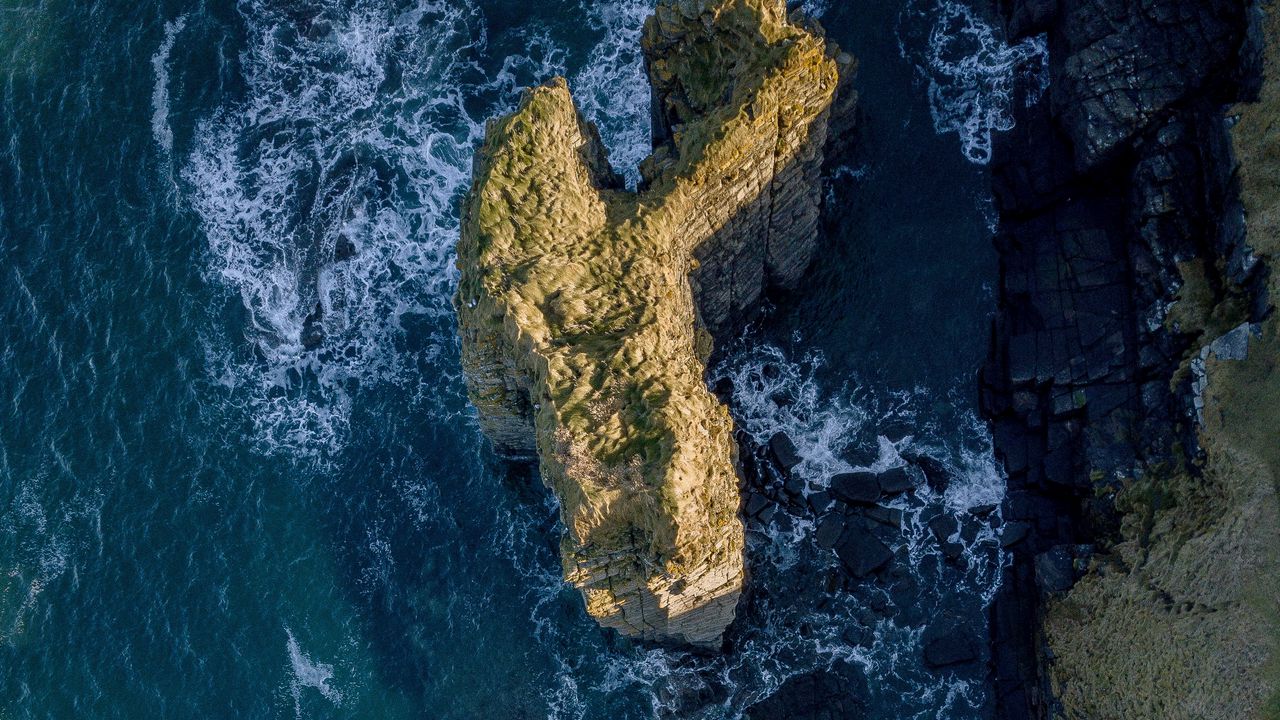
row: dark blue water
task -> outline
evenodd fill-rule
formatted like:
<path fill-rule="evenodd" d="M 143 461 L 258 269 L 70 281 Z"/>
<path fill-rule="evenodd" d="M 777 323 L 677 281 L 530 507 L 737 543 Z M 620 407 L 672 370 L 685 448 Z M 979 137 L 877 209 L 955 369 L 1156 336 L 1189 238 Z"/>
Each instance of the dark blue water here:
<path fill-rule="evenodd" d="M 601 124 L 617 165 L 630 173 L 648 149 L 648 97 L 636 45 L 649 0 L 303 0 L 84 0 L 0 0 L 0 718 L 274 717 L 557 718 L 734 717 L 791 675 L 847 658 L 869 676 L 874 718 L 981 717 L 988 693 L 980 673 L 928 671 L 919 661 L 919 638 L 929 619 L 946 613 L 981 633 L 981 608 L 1000 578 L 994 528 L 985 524 L 968 544 L 964 569 L 943 564 L 921 518 L 998 500 L 1003 489 L 970 397 L 972 375 L 982 358 L 994 276 L 981 148 L 1007 117 L 999 89 L 1028 47 L 1008 49 L 962 6 L 915 0 L 810 3 L 833 37 L 862 58 L 863 119 L 856 156 L 829 178 L 828 250 L 808 285 L 749 333 L 721 370 L 738 379 L 735 412 L 751 434 L 791 431 L 806 457 L 799 471 L 816 492 L 834 470 L 899 464 L 906 449 L 933 453 L 958 476 L 949 490 L 896 501 L 906 512 L 896 578 L 815 602 L 792 588 L 812 585 L 835 561 L 812 544 L 812 522 L 778 518 L 752 527 L 751 562 L 759 592 L 732 633 L 733 652 L 716 659 L 637 647 L 601 633 L 559 579 L 557 511 L 537 480 L 496 463 L 480 436 L 460 382 L 451 295 L 457 206 L 485 120 L 513 106 L 521 87 L 564 73 L 586 111 Z"/>

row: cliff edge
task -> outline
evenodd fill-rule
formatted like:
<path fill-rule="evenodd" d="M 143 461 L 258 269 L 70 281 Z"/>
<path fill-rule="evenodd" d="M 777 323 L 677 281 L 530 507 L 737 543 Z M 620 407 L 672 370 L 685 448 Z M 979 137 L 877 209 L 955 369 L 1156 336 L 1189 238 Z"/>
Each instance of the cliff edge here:
<path fill-rule="evenodd" d="M 1011 563 L 991 608 L 993 675 L 1000 719 L 1193 720 L 1277 717 L 1275 652 L 1280 636 L 1275 578 L 1280 565 L 1280 503 L 1277 499 L 1277 355 L 1275 295 L 1276 20 L 1251 3 L 1234 0 L 1060 0 L 1000 0 L 1012 37 L 1045 33 L 1050 53 L 1048 93 L 1035 86 L 1015 112 L 1017 127 L 997 141 L 992 176 L 1000 214 L 1000 304 L 982 386 L 984 411 L 992 421 L 995 450 L 1008 472 L 1008 492 L 1002 511 Z"/>
<path fill-rule="evenodd" d="M 538 460 L 544 482 L 557 494 L 566 531 L 561 546 L 565 579 L 582 591 L 588 612 L 603 625 L 643 640 L 718 648 L 743 586 L 744 529 L 740 519 L 736 448 L 731 417 L 704 384 L 704 371 L 715 340 L 734 330 L 768 286 L 789 287 L 798 281 L 813 253 L 820 198 L 819 176 L 831 107 L 853 60 L 787 17 L 783 0 L 665 0 L 646 24 L 642 43 L 653 91 L 655 152 L 641 165 L 641 189 L 629 192 L 611 168 L 595 128 L 581 117 L 563 79 L 527 90 L 515 113 L 490 122 L 475 162 L 474 183 L 464 205 L 457 260 L 462 276 L 457 296 L 464 374 L 484 432 L 503 456 Z"/>

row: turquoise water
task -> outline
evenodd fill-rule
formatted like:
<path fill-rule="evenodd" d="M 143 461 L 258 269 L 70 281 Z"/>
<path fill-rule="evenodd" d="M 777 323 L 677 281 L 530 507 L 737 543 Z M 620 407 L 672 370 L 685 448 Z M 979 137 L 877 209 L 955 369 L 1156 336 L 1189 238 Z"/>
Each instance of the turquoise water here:
<path fill-rule="evenodd" d="M 885 588 L 841 594 L 822 608 L 789 591 L 827 573 L 834 562 L 811 545 L 811 526 L 782 520 L 752 530 L 751 561 L 761 597 L 744 610 L 726 657 L 706 658 L 637 647 L 601 632 L 558 578 L 556 507 L 534 477 L 496 463 L 480 436 L 460 382 L 451 295 L 457 205 L 486 119 L 513 106 L 520 87 L 565 73 L 587 113 L 600 123 L 616 164 L 630 172 L 647 151 L 648 94 L 635 45 L 647 0 L 311 0 L 306 1 L 0 0 L 0 670 L 0 718 L 276 717 L 555 718 L 733 717 L 791 675 L 847 657 L 872 678 L 873 717 L 982 717 L 987 694 L 981 673 L 929 672 L 918 662 L 920 628 L 943 609 L 981 629 L 981 606 L 1000 576 L 991 527 L 974 541 L 967 571 L 943 570 L 919 520 L 928 507 L 958 512 L 1002 493 L 966 384 L 983 356 L 993 274 L 980 148 L 988 131 L 1001 129 L 1000 85 L 1011 57 L 1035 51 L 965 34 L 982 21 L 912 1 L 810 4 L 840 42 L 862 56 L 865 121 L 859 154 L 830 178 L 832 254 L 813 284 L 746 337 L 721 370 L 739 379 L 735 410 L 748 432 L 791 431 L 807 457 L 800 471 L 816 491 L 834 469 L 896 463 L 899 449 L 928 449 L 964 478 L 947 494 L 902 501 L 910 520 L 900 545 L 916 589 L 877 603 Z M 916 199 L 901 190 L 926 169 L 934 192 Z M 785 408 L 767 400 L 781 390 L 799 399 Z"/>

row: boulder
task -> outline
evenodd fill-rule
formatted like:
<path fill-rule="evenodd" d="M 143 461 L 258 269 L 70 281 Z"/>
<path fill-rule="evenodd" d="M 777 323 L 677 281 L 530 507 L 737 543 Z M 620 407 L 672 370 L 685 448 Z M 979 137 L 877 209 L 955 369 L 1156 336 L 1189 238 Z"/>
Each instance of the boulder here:
<path fill-rule="evenodd" d="M 835 497 L 848 503 L 874 503 L 881 496 L 881 485 L 876 474 L 868 472 L 850 472 L 834 475 L 830 482 L 830 491 Z"/>
<path fill-rule="evenodd" d="M 845 569 L 856 578 L 863 578 L 885 567 L 893 559 L 893 551 L 869 531 L 855 524 L 846 526 L 845 531 L 839 539 L 835 548 L 837 555 Z"/>
<path fill-rule="evenodd" d="M 768 445 L 771 457 L 776 464 L 785 472 L 790 472 L 802 460 L 794 443 L 785 432 L 778 432 L 770 437 Z"/>
<path fill-rule="evenodd" d="M 894 495 L 914 489 L 914 480 L 905 467 L 897 467 L 888 469 L 877 476 L 881 488 L 881 492 L 887 495 Z"/>
<path fill-rule="evenodd" d="M 819 522 L 815 534 L 815 541 L 818 546 L 824 549 L 831 549 L 836 546 L 844 532 L 847 518 L 837 512 L 824 516 Z"/>

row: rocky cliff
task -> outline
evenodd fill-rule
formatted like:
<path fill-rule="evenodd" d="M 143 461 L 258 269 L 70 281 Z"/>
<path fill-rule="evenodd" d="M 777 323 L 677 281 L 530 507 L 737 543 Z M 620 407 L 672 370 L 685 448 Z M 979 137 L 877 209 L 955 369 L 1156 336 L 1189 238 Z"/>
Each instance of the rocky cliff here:
<path fill-rule="evenodd" d="M 853 61 L 824 42 L 817 30 L 788 19 L 783 0 L 665 0 L 646 24 L 642 41 L 653 93 L 655 151 L 642 165 L 640 190 L 627 191 L 611 168 L 595 129 L 581 117 L 563 80 L 528 90 L 515 113 L 491 122 L 476 158 L 473 186 L 464 206 L 458 261 L 462 277 L 456 297 L 466 380 L 483 429 L 502 455 L 538 459 L 543 479 L 559 498 L 566 533 L 561 544 L 565 578 L 582 591 L 588 612 L 603 625 L 641 639 L 706 647 L 719 646 L 743 586 L 743 545 L 733 428 L 729 413 L 704 386 L 704 369 L 716 337 L 732 332 L 767 287 L 796 284 L 811 259 L 820 199 L 819 173 L 831 109 Z"/>
<path fill-rule="evenodd" d="M 1000 718 L 1257 718 L 1276 679 L 1264 662 L 1276 638 L 1277 500 L 1277 355 L 1267 259 L 1275 246 L 1274 105 L 1248 106 L 1229 115 L 1223 109 L 1259 93 L 1262 14 L 1240 0 L 1062 0 L 1001 2 L 1012 36 L 1048 33 L 1051 75 L 1047 96 L 1018 110 L 1017 128 L 999 141 L 993 166 L 1000 219 L 1001 290 L 991 355 L 983 374 L 983 408 L 993 422 L 996 449 L 1009 474 L 1005 538 L 1014 560 L 992 609 L 993 659 Z M 1263 87 L 1263 100 L 1277 92 L 1272 68 Z"/>

